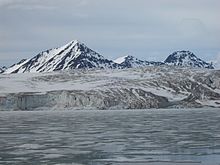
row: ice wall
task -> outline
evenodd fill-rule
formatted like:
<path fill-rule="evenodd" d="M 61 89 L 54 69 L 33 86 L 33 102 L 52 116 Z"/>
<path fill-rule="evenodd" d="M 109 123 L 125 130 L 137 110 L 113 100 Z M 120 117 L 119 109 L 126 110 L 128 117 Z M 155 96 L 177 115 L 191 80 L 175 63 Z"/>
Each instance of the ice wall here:
<path fill-rule="evenodd" d="M 168 106 L 169 104 L 168 100 L 164 97 L 155 95 L 149 92 L 144 91 L 140 89 L 109 89 L 104 91 L 102 90 L 95 90 L 85 91 L 81 90 L 69 91 L 55 91 L 43 93 L 28 93 L 10 94 L 4 97 L 0 97 L 0 110 L 31 110 L 52 109 L 101 109 L 99 110 L 106 109 L 132 109 L 155 108 L 160 108 Z"/>

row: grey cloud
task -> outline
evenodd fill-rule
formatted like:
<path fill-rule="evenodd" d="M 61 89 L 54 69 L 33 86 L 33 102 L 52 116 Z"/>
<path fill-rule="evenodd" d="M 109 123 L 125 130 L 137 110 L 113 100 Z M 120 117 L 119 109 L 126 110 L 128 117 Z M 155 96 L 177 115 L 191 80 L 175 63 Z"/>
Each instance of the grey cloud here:
<path fill-rule="evenodd" d="M 75 7 L 85 6 L 89 3 L 88 2 L 87 0 L 61 0 L 63 1 L 57 0 L 47 0 L 43 1 L 35 0 L 0 0 L 0 7 L 13 10 L 11 9 L 25 9 L 23 10 L 29 9 L 39 9 L 39 10 L 59 8 L 66 7 L 64 8 L 68 7 L 68 4 L 74 4 Z"/>

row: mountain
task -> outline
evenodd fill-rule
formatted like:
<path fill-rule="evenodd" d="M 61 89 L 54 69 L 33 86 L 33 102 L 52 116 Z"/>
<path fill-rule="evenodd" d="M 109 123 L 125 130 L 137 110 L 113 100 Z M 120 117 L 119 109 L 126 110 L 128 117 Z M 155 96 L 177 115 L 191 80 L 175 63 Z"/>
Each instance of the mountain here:
<path fill-rule="evenodd" d="M 113 61 L 105 58 L 103 56 L 89 48 L 84 44 L 76 40 L 74 40 L 61 47 L 47 50 L 42 52 L 38 54 L 32 58 L 28 59 L 23 59 L 19 62 L 13 65 L 8 68 L 0 68 L 0 73 L 8 74 L 13 73 L 38 72 L 48 72 L 55 71 L 76 69 L 95 68 L 103 69 L 108 68 L 114 69 L 115 68 L 119 69 L 128 68 L 134 68 L 146 66 L 152 66 L 169 65 L 187 67 L 205 68 L 212 69 L 214 68 L 213 65 L 206 62 L 200 59 L 193 54 L 189 51 L 179 51 L 175 52 L 167 57 L 167 59 L 163 62 L 158 62 L 141 60 L 129 55 L 121 57 Z"/>
<path fill-rule="evenodd" d="M 4 73 L 15 73 L 36 72 L 47 72 L 61 70 L 67 70 L 79 68 L 120 68 L 120 66 L 112 61 L 105 58 L 96 52 L 92 50 L 82 43 L 76 40 L 74 40 L 61 47 L 44 51 L 40 53 L 34 57 L 30 59 L 25 59 L 16 64 L 13 65 L 7 69 Z"/>
<path fill-rule="evenodd" d="M 118 58 L 115 60 L 113 61 L 116 63 L 120 65 L 124 68 L 133 68 L 147 66 L 158 66 L 164 64 L 161 62 L 146 61 L 140 60 L 138 59 L 133 56 L 128 55 L 126 56 L 125 56 Z"/>
<path fill-rule="evenodd" d="M 189 51 L 177 51 L 168 56 L 166 60 L 163 62 L 168 65 L 179 66 L 187 67 L 202 68 L 214 69 L 213 65 L 204 61 L 197 57 L 191 52 Z"/>

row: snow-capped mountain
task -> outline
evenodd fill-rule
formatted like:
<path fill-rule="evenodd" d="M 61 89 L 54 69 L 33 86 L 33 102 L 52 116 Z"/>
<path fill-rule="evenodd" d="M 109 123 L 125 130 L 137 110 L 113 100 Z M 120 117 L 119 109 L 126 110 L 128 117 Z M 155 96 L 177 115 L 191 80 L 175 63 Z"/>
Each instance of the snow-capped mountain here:
<path fill-rule="evenodd" d="M 168 56 L 168 58 L 163 62 L 158 62 L 141 60 L 129 55 L 121 57 L 113 61 L 105 58 L 101 55 L 89 48 L 84 44 L 76 40 L 74 40 L 61 47 L 47 50 L 40 53 L 32 58 L 28 59 L 24 59 L 8 68 L 0 68 L 0 73 L 8 74 L 13 73 L 38 72 L 48 72 L 55 71 L 76 69 L 87 68 L 97 68 L 101 69 L 105 68 L 109 68 L 113 69 L 116 68 L 120 69 L 125 68 L 134 68 L 146 66 L 152 66 L 169 65 L 187 67 L 205 68 L 212 69 L 214 68 L 212 64 L 206 62 L 198 58 L 192 53 L 188 51 L 178 51 Z"/>
<path fill-rule="evenodd" d="M 119 64 L 124 68 L 133 68 L 147 66 L 153 66 L 157 65 L 156 66 L 164 64 L 161 62 L 145 61 L 138 59 L 133 56 L 128 55 L 126 56 L 125 56 L 118 58 L 115 60 L 113 61 L 118 64 Z"/>
<path fill-rule="evenodd" d="M 177 51 L 168 56 L 166 60 L 163 62 L 168 65 L 179 66 L 188 67 L 203 68 L 214 69 L 213 65 L 202 60 L 194 55 L 192 52 L 188 51 Z"/>
<path fill-rule="evenodd" d="M 102 56 L 96 52 L 92 50 L 82 43 L 76 40 L 74 40 L 61 47 L 44 51 L 40 53 L 34 57 L 30 59 L 20 61 L 19 63 L 13 65 L 7 69 L 4 73 L 14 73 L 35 72 L 47 72 L 61 70 L 66 70 L 78 68 L 115 68 L 120 67 L 119 65 L 110 60 L 106 59 Z"/>

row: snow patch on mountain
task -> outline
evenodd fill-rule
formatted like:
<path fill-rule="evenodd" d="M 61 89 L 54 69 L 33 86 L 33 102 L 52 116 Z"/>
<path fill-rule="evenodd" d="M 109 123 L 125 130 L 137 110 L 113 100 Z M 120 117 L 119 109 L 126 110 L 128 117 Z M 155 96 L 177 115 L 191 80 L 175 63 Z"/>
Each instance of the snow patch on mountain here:
<path fill-rule="evenodd" d="M 120 64 L 126 61 L 126 58 L 130 57 L 127 55 L 128 56 L 123 56 L 118 58 L 114 60 L 112 60 L 116 63 Z"/>

